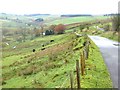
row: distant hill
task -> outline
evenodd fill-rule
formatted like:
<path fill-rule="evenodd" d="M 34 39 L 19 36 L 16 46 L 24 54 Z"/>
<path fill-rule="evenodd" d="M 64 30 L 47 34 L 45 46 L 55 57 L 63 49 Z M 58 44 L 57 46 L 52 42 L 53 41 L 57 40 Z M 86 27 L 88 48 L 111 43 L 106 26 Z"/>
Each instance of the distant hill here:
<path fill-rule="evenodd" d="M 87 16 L 93 16 L 89 14 L 67 14 L 65 15 L 61 15 L 61 17 L 74 17 Z"/>
<path fill-rule="evenodd" d="M 26 15 L 26 13 L 24 16 L 47 16 L 51 14 L 28 14 Z"/>
<path fill-rule="evenodd" d="M 106 14 L 103 16 L 113 16 L 118 15 L 118 14 Z M 119 15 L 120 15 L 120 14 L 119 14 Z"/>

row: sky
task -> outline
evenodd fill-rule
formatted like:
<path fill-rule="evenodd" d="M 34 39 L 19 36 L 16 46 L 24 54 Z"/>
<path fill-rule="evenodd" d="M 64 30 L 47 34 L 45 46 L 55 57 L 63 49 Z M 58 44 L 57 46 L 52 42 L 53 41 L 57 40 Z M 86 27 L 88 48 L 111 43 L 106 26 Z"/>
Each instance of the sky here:
<path fill-rule="evenodd" d="M 97 15 L 98 14 L 102 14 L 117 13 L 118 11 L 118 4 L 119 0 L 0 0 L 0 13 L 19 14 L 17 15 L 21 14 L 19 15 L 28 14 L 33 14 L 35 13 L 44 14 L 48 13 L 46 14 L 93 14 Z"/>

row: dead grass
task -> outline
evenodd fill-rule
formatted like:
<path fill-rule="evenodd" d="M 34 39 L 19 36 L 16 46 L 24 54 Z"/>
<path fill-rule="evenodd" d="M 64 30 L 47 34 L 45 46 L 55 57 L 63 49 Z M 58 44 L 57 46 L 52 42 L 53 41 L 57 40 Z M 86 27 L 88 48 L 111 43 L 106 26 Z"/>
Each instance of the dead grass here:
<path fill-rule="evenodd" d="M 48 48 L 47 48 L 44 50 L 34 53 L 30 55 L 28 55 L 24 57 L 24 61 L 20 62 L 17 61 L 10 65 L 11 66 L 16 66 L 21 65 L 27 62 L 28 63 L 29 63 L 36 60 L 41 58 L 47 55 L 50 57 L 49 59 L 55 58 L 57 55 L 58 54 L 62 51 L 71 50 L 73 46 L 72 42 L 73 44 L 73 41 L 70 41 L 65 43 L 61 44 L 63 43 L 56 45 L 52 46 Z"/>

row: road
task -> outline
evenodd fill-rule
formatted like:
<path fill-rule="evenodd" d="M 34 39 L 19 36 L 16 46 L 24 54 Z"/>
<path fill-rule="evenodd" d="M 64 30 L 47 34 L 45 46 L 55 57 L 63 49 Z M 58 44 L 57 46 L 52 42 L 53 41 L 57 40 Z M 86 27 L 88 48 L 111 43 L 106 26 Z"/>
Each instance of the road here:
<path fill-rule="evenodd" d="M 120 66 L 120 60 L 118 63 L 118 53 L 120 50 L 119 46 L 115 46 L 119 43 L 114 41 L 113 41 L 106 38 L 105 38 L 98 36 L 89 36 L 94 43 L 98 46 L 104 59 L 104 61 L 107 67 L 110 74 L 113 85 L 113 88 L 118 88 L 119 87 L 120 89 L 120 83 L 118 86 L 118 70 L 120 70 L 120 67 L 118 69 L 118 64 Z M 120 76 L 120 71 L 119 74 Z"/>

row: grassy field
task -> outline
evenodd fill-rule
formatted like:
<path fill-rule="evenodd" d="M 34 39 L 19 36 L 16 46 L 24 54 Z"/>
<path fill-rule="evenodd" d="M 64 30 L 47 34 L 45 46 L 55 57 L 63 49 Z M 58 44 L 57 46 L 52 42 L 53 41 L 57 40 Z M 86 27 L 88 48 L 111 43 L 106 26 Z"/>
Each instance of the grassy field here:
<path fill-rule="evenodd" d="M 85 37 L 83 37 L 77 38 L 75 34 L 65 34 L 61 35 L 58 35 L 46 36 L 42 38 L 36 38 L 35 40 L 29 41 L 19 44 L 15 43 L 11 43 L 9 47 L 3 43 L 3 60 L 2 65 L 3 73 L 3 88 L 18 88 L 16 87 L 23 88 L 28 88 L 26 87 L 33 88 L 54 88 L 58 87 L 62 88 L 66 88 L 70 87 L 69 75 L 70 71 L 72 71 L 74 76 L 74 86 L 76 89 L 76 73 L 75 66 L 76 60 L 80 59 L 80 51 L 82 50 L 83 44 L 85 41 Z M 98 49 L 95 44 L 91 41 L 89 57 L 87 61 L 86 62 L 86 72 L 84 76 L 81 76 L 81 87 L 84 88 L 98 88 L 96 87 L 102 88 L 100 87 L 108 88 L 112 87 L 111 81 L 107 70 L 103 60 Z M 42 47 L 41 44 L 45 44 L 45 50 L 41 50 Z M 13 50 L 12 46 L 16 45 L 18 47 L 14 49 Z M 37 52 L 32 52 L 33 47 L 34 49 L 35 47 L 36 51 Z M 76 47 L 78 47 L 82 49 L 75 50 Z M 50 40 L 54 40 L 54 42 L 49 42 Z"/>
<path fill-rule="evenodd" d="M 8 34 L 4 37 L 2 42 L 0 42 L 0 45 L 2 45 L 2 76 L 3 74 L 2 80 L 0 77 L 0 82 L 2 82 L 2 87 L 5 88 L 70 88 L 70 78 L 69 76 L 70 72 L 73 73 L 74 87 L 75 88 L 77 87 L 76 76 L 76 60 L 80 60 L 80 55 L 84 48 L 84 43 L 88 40 L 90 41 L 89 50 L 89 56 L 87 60 L 85 61 L 86 65 L 85 72 L 84 76 L 80 76 L 81 88 L 112 88 L 112 83 L 107 69 L 98 47 L 88 38 L 86 40 L 86 35 L 85 35 L 81 37 L 77 37 L 75 33 L 73 32 L 74 30 L 75 29 L 77 33 L 84 34 L 99 35 L 103 33 L 103 31 L 98 31 L 94 26 L 90 26 L 89 29 L 85 28 L 84 27 L 83 32 L 80 31 L 80 27 L 78 27 L 72 28 L 74 29 L 65 30 L 65 33 L 60 35 L 55 35 L 43 36 L 35 37 L 34 39 L 30 39 L 31 35 L 27 36 L 28 39 L 27 39 L 23 42 L 16 41 L 16 38 L 20 36 L 17 36 L 22 34 L 15 35 L 11 36 L 7 36 Z M 66 18 L 58 16 L 57 15 L 53 17 L 52 15 L 48 16 L 37 16 L 27 17 L 29 16 L 4 15 L 4 16 L 0 23 L 2 23 L 3 27 L 0 27 L 4 29 L 3 30 L 7 29 L 11 32 L 16 30 L 20 31 L 19 30 L 21 26 L 23 30 L 28 30 L 32 29 L 36 27 L 40 28 L 40 26 L 36 24 L 37 25 L 31 24 L 33 25 L 32 27 L 24 25 L 27 23 L 31 22 L 31 20 L 39 18 L 44 18 L 45 20 L 44 24 L 48 26 L 52 24 L 60 24 L 58 23 L 67 24 L 88 21 L 108 18 L 106 17 L 101 16 L 89 17 L 78 17 Z M 18 18 L 24 23 L 19 23 L 12 20 L 17 18 Z M 96 26 L 102 27 L 102 25 L 96 24 Z M 33 49 L 35 49 L 35 52 L 33 52 Z M 16 48 L 12 47 L 16 46 Z M 9 43 L 9 45 L 6 44 Z M 53 40 L 52 42 L 50 41 Z"/>
<path fill-rule="evenodd" d="M 53 24 L 61 24 L 59 23 L 66 24 L 77 23 L 82 22 L 95 20 L 100 19 L 104 19 L 109 17 L 103 16 L 93 16 L 87 17 L 81 16 L 83 17 L 66 17 L 54 20 L 48 23 L 48 24 L 52 25 Z"/>
<path fill-rule="evenodd" d="M 49 26 L 49 25 L 56 24 L 62 24 L 60 23 L 64 24 L 68 24 L 82 22 L 94 20 L 101 19 L 105 19 L 109 17 L 105 16 L 97 16 L 83 17 L 85 16 L 79 17 L 61 17 L 58 15 L 53 15 L 43 16 L 45 15 L 41 16 L 43 15 L 38 16 L 40 15 L 36 16 L 30 16 L 16 15 L 12 15 L 6 14 L 4 15 L 0 14 L 0 18 L 4 20 L 1 20 L 0 22 L 2 22 L 2 27 L 8 28 L 6 27 L 10 28 L 10 27 L 14 28 L 12 27 L 17 28 L 18 26 L 21 27 L 19 26 L 24 27 L 29 27 L 25 25 L 27 24 L 25 23 L 30 23 L 34 26 L 36 27 L 38 26 L 34 25 L 33 20 L 37 19 L 38 18 L 43 18 L 44 19 L 44 23 Z M 17 22 L 15 21 L 16 19 L 20 20 L 22 23 Z"/>

